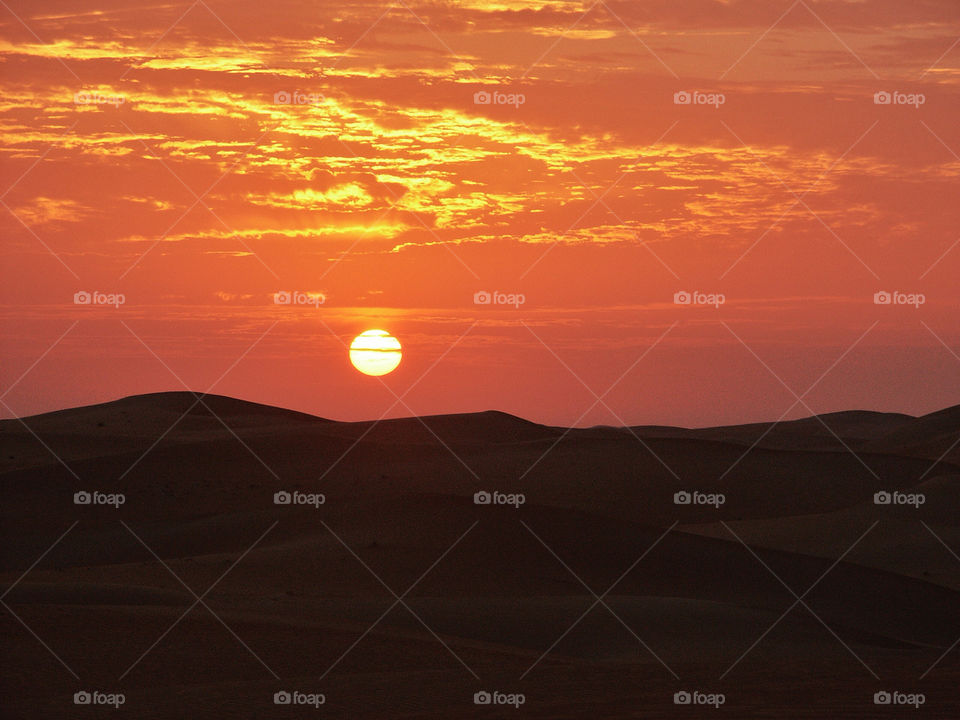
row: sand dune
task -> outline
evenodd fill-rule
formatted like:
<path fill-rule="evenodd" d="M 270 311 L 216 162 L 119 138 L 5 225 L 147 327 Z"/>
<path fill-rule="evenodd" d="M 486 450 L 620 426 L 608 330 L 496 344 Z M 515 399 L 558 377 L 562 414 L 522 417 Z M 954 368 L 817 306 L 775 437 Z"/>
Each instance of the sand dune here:
<path fill-rule="evenodd" d="M 188 702 L 198 717 L 274 717 L 273 692 L 287 685 L 326 693 L 326 717 L 459 717 L 477 714 L 471 695 L 486 686 L 536 696 L 522 711 L 542 717 L 629 717 L 640 706 L 648 717 L 675 717 L 672 693 L 688 685 L 727 692 L 738 717 L 765 717 L 773 706 L 781 717 L 871 717 L 877 676 L 929 694 L 934 714 L 955 701 L 960 659 L 951 652 L 921 682 L 920 677 L 960 636 L 960 561 L 947 549 L 960 550 L 960 466 L 931 453 L 960 438 L 958 407 L 920 418 L 850 411 L 814 418 L 777 425 L 758 443 L 769 424 L 695 430 L 662 427 L 561 429 L 494 412 L 345 424 L 227 398 L 209 396 L 203 409 L 188 393 L 161 393 L 22 419 L 50 450 L 17 420 L 0 422 L 3 539 L 0 574 L 9 608 L 83 679 L 80 685 L 10 612 L 2 619 L 4 695 L 18 695 L 4 717 L 64 717 L 62 698 L 89 684 L 138 696 L 145 717 L 177 717 Z M 884 490 L 924 494 L 923 506 L 875 505 L 872 494 Z M 474 504 L 478 489 L 524 494 L 521 507 Z M 724 494 L 720 507 L 674 504 L 674 493 L 685 490 Z M 73 504 L 81 490 L 125 494 L 120 507 Z M 273 504 L 279 490 L 324 494 L 318 507 Z M 206 598 L 128 672 L 134 662 L 215 582 Z M 416 581 L 408 596 L 369 628 Z M 820 696 L 800 704 L 815 685 Z"/>

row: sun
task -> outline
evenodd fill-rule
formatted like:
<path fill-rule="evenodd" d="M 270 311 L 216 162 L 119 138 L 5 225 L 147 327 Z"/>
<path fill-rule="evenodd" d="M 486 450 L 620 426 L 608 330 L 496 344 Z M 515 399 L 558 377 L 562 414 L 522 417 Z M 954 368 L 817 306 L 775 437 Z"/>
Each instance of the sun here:
<path fill-rule="evenodd" d="M 350 348 L 350 360 L 356 369 L 369 376 L 380 376 L 388 374 L 398 367 L 402 358 L 401 345 L 397 339 L 384 330 L 378 329 L 370 329 L 357 336 L 353 341 Z"/>

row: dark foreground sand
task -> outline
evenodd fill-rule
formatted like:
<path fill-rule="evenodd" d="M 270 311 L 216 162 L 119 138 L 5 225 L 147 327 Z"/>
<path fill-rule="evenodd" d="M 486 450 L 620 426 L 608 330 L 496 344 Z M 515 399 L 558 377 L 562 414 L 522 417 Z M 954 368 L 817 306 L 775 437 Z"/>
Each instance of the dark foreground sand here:
<path fill-rule="evenodd" d="M 196 406 L 191 394 L 172 392 L 0 423 L 2 508 L 0 706 L 4 718 L 134 717 L 139 718 L 441 718 L 533 716 L 547 718 L 960 718 L 960 484 L 960 406 L 923 417 L 850 411 L 789 423 L 694 430 L 653 427 L 564 431 L 494 412 L 367 423 L 340 423 L 215 396 Z M 124 695 L 121 708 L 74 705 L 74 694 L 82 690 Z M 485 490 L 526 496 L 520 507 L 474 504 L 474 493 Z M 921 708 L 874 704 L 875 692 L 923 694 Z M 274 504 L 274 492 L 323 493 L 319 507 Z M 322 706 L 274 704 L 274 694 L 284 690 L 325 696 Z M 723 493 L 723 505 L 676 505 L 675 492 Z M 723 706 L 676 705 L 675 692 L 723 694 Z M 473 704 L 480 691 L 523 694 L 523 706 Z M 922 494 L 923 505 L 876 505 L 875 492 Z M 124 495 L 122 506 L 74 504 L 75 492 Z"/>

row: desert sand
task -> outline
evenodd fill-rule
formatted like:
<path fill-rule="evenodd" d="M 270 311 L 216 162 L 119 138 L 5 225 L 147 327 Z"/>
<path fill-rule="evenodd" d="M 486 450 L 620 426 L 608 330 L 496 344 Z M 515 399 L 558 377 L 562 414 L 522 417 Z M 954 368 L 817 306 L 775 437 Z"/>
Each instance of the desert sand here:
<path fill-rule="evenodd" d="M 850 411 L 783 423 L 700 429 L 654 427 L 573 429 L 546 427 L 496 411 L 346 424 L 224 397 L 164 392 L 0 423 L 2 503 L 2 708 L 9 718 L 69 718 L 127 714 L 139 718 L 441 718 L 530 716 L 548 718 L 807 718 L 960 717 L 960 406 L 921 417 Z M 75 692 L 123 693 L 121 708 L 74 705 Z M 875 692 L 923 694 L 922 708 L 874 705 Z M 323 705 L 276 705 L 275 692 L 323 694 Z M 75 492 L 123 494 L 123 505 L 75 504 Z M 724 696 L 722 706 L 674 704 L 680 691 Z M 523 695 L 523 705 L 473 703 L 480 691 Z M 481 490 L 525 500 L 521 505 L 474 503 Z M 924 503 L 875 504 L 875 493 L 895 491 Z M 687 491 L 723 504 L 675 504 L 675 493 Z M 307 504 L 275 504 L 275 493 L 296 491 Z"/>

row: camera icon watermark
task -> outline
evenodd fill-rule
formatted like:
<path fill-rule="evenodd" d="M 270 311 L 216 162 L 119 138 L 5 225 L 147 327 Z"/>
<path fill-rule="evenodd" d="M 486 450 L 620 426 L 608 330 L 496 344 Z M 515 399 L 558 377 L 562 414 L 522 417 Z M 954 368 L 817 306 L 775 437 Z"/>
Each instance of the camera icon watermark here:
<path fill-rule="evenodd" d="M 293 290 L 287 291 L 284 290 L 274 293 L 273 298 L 274 304 L 279 305 L 288 305 L 311 306 L 318 308 L 326 302 L 326 297 L 324 293 Z"/>
<path fill-rule="evenodd" d="M 287 491 L 277 491 L 272 498 L 275 505 L 308 505 L 317 509 L 326 502 L 325 494 L 319 493 L 306 493 L 298 491 L 289 492 Z"/>
<path fill-rule="evenodd" d="M 926 103 L 926 96 L 921 93 L 906 93 L 898 91 L 878 91 L 874 93 L 873 99 L 874 105 L 907 105 L 912 106 L 917 109 Z"/>
<path fill-rule="evenodd" d="M 305 93 L 298 90 L 291 91 L 282 90 L 274 93 L 273 98 L 274 105 L 318 105 L 324 102 L 325 98 L 322 94 L 316 93 Z"/>
<path fill-rule="evenodd" d="M 111 706 L 117 709 L 125 703 L 125 695 L 121 693 L 107 693 L 95 690 L 91 691 L 82 690 L 73 694 L 73 704 L 78 705 L 104 705 Z"/>
<path fill-rule="evenodd" d="M 126 102 L 125 96 L 111 94 L 95 91 L 80 91 L 73 94 L 73 102 L 77 105 L 110 105 L 118 107 Z"/>
<path fill-rule="evenodd" d="M 717 109 L 726 102 L 726 97 L 723 93 L 709 92 L 711 93 L 694 90 L 695 91 L 678 91 L 674 93 L 673 98 L 674 105 L 710 105 Z"/>
<path fill-rule="evenodd" d="M 475 493 L 473 499 L 475 505 L 504 505 L 511 506 L 517 509 L 526 502 L 525 494 L 519 493 L 505 493 L 497 491 L 489 491 L 483 490 Z"/>
<path fill-rule="evenodd" d="M 74 293 L 73 302 L 76 305 L 105 306 L 111 306 L 118 308 L 126 302 L 125 294 L 119 293 L 105 293 L 97 291 L 87 291 L 81 290 Z"/>
<path fill-rule="evenodd" d="M 875 305 L 909 305 L 918 308 L 926 303 L 926 296 L 922 293 L 907 293 L 899 291 L 876 291 L 873 296 L 873 301 Z"/>
<path fill-rule="evenodd" d="M 875 505 L 911 506 L 916 510 L 921 505 L 925 504 L 926 499 L 924 493 L 905 493 L 898 491 L 879 491 L 874 494 L 873 501 Z"/>
<path fill-rule="evenodd" d="M 697 690 L 691 691 L 682 690 L 674 693 L 673 698 L 674 705 L 704 705 L 711 706 L 717 709 L 725 703 L 725 695 L 721 693 L 705 693 Z"/>
<path fill-rule="evenodd" d="M 904 705 L 911 706 L 917 709 L 924 704 L 926 699 L 924 693 L 907 693 L 896 691 L 878 691 L 873 696 L 873 701 L 875 705 Z"/>
<path fill-rule="evenodd" d="M 706 293 L 698 291 L 686 291 L 682 290 L 674 293 L 673 300 L 674 304 L 681 305 L 709 305 L 716 308 L 726 303 L 726 296 L 721 293 Z"/>
<path fill-rule="evenodd" d="M 673 499 L 674 505 L 706 505 L 711 506 L 717 509 L 725 503 L 726 499 L 725 495 L 721 493 L 706 493 L 698 491 L 689 491 L 683 490 L 674 493 Z"/>
<path fill-rule="evenodd" d="M 274 693 L 272 702 L 276 705 L 289 705 L 298 706 L 307 705 L 317 709 L 326 702 L 325 694 L 319 693 L 305 693 L 298 690 L 288 691 L 285 690 Z"/>
<path fill-rule="evenodd" d="M 474 305 L 511 305 L 517 308 L 526 303 L 526 298 L 524 294 L 520 293 L 506 293 L 498 291 L 491 291 L 481 290 L 474 293 L 473 298 Z"/>
<path fill-rule="evenodd" d="M 104 505 L 111 506 L 117 509 L 127 501 L 123 493 L 105 493 L 98 491 L 80 491 L 73 494 L 73 501 L 75 505 Z"/>
<path fill-rule="evenodd" d="M 474 104 L 479 105 L 512 105 L 516 108 L 526 103 L 526 98 L 524 94 L 520 93 L 506 93 L 494 90 L 492 91 L 481 90 L 474 93 L 473 98 Z"/>
<path fill-rule="evenodd" d="M 497 691 L 479 691 L 474 694 L 473 699 L 474 705 L 507 705 L 512 706 L 517 709 L 526 702 L 525 694 L 519 693 L 505 693 Z"/>

